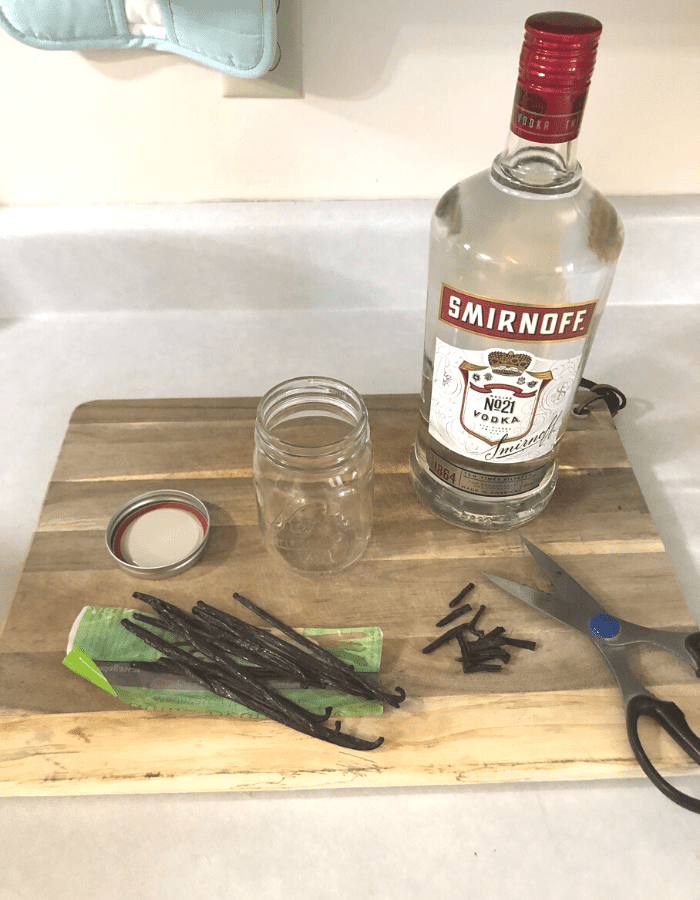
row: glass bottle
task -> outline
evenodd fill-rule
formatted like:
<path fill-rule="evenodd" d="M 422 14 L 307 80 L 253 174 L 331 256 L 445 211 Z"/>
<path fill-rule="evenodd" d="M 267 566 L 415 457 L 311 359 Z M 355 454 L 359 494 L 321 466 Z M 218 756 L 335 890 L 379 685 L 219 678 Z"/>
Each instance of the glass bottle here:
<path fill-rule="evenodd" d="M 541 13 L 527 19 L 511 125 L 506 147 L 490 168 L 455 185 L 440 199 L 432 219 L 423 375 L 418 433 L 410 458 L 411 479 L 420 500 L 437 515 L 456 525 L 482 531 L 510 529 L 530 520 L 543 511 L 556 486 L 558 451 L 590 347 L 610 288 L 623 239 L 622 226 L 612 205 L 584 180 L 576 155 L 577 137 L 602 26 L 595 18 L 571 13 Z"/>
<path fill-rule="evenodd" d="M 371 535 L 373 491 L 373 459 L 367 410 L 362 399 L 352 387 L 333 379 L 322 377 L 301 377 L 284 382 L 269 390 L 258 406 L 255 428 L 254 479 L 259 522 L 264 544 L 271 554 L 301 574 L 331 574 L 346 568 L 363 554 Z"/>

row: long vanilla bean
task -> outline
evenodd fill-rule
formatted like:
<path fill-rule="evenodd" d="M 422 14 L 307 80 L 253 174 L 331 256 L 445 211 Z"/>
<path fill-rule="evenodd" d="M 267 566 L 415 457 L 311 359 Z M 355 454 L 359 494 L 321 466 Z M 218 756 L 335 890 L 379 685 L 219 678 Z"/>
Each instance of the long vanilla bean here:
<path fill-rule="evenodd" d="M 321 657 L 333 668 L 344 672 L 350 684 L 354 684 L 368 691 L 370 695 L 397 708 L 406 696 L 402 688 L 395 687 L 396 695 L 389 694 L 378 689 L 367 680 L 350 665 L 344 662 L 319 645 L 311 641 L 239 593 L 232 594 L 240 603 L 314 655 Z"/>
<path fill-rule="evenodd" d="M 323 726 L 332 713 L 331 706 L 322 714 L 310 712 L 273 689 L 267 682 L 275 678 L 295 679 L 300 685 L 340 691 L 367 699 L 378 699 L 397 707 L 406 695 L 399 687 L 396 695 L 387 694 L 376 687 L 353 668 L 295 631 L 272 615 L 240 595 L 234 595 L 245 606 L 293 640 L 294 644 L 200 601 L 190 615 L 174 605 L 148 594 L 135 592 L 133 596 L 151 606 L 156 615 L 134 614 L 135 621 L 123 619 L 122 626 L 161 653 L 157 669 L 174 674 L 185 675 L 209 690 L 289 727 L 322 740 L 354 750 L 372 750 L 381 745 L 383 737 L 370 741 L 343 733 L 337 720 L 333 729 Z"/>

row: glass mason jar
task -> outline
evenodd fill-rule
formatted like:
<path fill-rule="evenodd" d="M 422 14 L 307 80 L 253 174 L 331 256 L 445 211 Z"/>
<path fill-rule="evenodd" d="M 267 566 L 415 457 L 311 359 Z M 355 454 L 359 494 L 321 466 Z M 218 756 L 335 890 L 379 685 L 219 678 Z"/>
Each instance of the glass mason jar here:
<path fill-rule="evenodd" d="M 373 459 L 367 410 L 360 395 L 348 385 L 327 377 L 302 377 L 286 381 L 271 389 L 259 403 L 255 425 L 254 480 L 260 529 L 266 549 L 301 574 L 328 574 L 342 570 L 358 559 L 366 549 L 371 533 L 373 490 Z"/>

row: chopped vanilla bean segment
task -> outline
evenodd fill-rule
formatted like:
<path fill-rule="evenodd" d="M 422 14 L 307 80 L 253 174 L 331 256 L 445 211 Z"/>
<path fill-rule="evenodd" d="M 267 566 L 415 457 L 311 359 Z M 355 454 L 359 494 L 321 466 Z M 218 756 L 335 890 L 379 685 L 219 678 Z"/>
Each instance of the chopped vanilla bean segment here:
<path fill-rule="evenodd" d="M 507 665 L 511 658 L 511 654 L 503 648 L 508 646 L 534 650 L 536 645 L 533 641 L 505 637 L 505 628 L 498 626 L 487 633 L 475 627 L 477 622 L 487 608 L 482 604 L 470 621 L 453 627 L 439 636 L 422 650 L 423 654 L 428 654 L 456 639 L 461 649 L 461 655 L 458 659 L 462 664 L 463 673 L 490 672 L 499 671 L 504 667 L 499 664 L 492 664 L 493 659 Z M 466 604 L 438 621 L 437 628 L 448 624 L 471 609 L 470 605 Z M 471 583 L 450 602 L 449 606 L 455 606 L 475 586 Z M 471 634 L 477 639 L 469 641 L 467 633 Z"/>

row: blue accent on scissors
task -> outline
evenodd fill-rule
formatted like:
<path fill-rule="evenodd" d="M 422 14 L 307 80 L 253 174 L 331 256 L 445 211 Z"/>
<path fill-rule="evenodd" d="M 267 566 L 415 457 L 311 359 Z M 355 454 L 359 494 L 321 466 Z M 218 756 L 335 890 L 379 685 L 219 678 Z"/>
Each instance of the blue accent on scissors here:
<path fill-rule="evenodd" d="M 597 637 L 603 639 L 610 639 L 616 637 L 620 632 L 620 626 L 618 620 L 614 617 L 610 615 L 602 613 L 598 613 L 590 619 L 589 627 L 592 633 Z"/>

